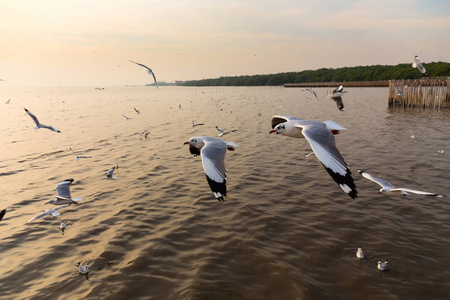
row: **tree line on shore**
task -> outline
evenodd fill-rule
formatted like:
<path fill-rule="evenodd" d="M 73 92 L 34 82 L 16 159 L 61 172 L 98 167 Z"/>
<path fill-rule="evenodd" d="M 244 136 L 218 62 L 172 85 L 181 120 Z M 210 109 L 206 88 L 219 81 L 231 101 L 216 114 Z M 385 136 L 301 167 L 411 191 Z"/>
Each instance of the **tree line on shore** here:
<path fill-rule="evenodd" d="M 264 86 L 268 85 L 271 86 L 282 85 L 286 83 L 298 83 L 331 82 L 372 81 L 398 79 L 418 79 L 426 76 L 417 70 L 419 69 L 412 67 L 411 63 L 405 63 L 393 66 L 385 65 L 362 66 L 337 68 L 323 68 L 316 70 L 307 70 L 299 72 L 291 72 L 272 74 L 253 75 L 231 76 L 209 79 L 186 81 L 180 84 L 184 86 Z M 428 76 L 433 77 L 450 76 L 450 63 L 442 62 L 432 62 L 423 64 L 427 71 Z"/>

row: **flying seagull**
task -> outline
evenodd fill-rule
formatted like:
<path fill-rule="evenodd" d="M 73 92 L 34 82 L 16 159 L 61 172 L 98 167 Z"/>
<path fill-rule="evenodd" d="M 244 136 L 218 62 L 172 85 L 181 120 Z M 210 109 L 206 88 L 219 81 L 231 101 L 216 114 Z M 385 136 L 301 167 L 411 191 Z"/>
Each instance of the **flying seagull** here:
<path fill-rule="evenodd" d="M 235 132 L 236 130 L 229 131 L 222 129 L 217 126 L 216 127 L 216 128 L 219 132 L 218 136 L 220 137 L 231 132 Z"/>
<path fill-rule="evenodd" d="M 189 144 L 190 153 L 196 156 L 201 155 L 203 168 L 209 185 L 215 197 L 219 201 L 223 201 L 225 196 L 227 195 L 226 182 L 225 157 L 227 150 L 233 151 L 239 146 L 232 142 L 226 142 L 220 139 L 205 136 L 193 137 L 183 144 Z"/>
<path fill-rule="evenodd" d="M 126 118 L 127 121 L 131 119 L 132 119 L 134 118 L 130 118 L 126 116 L 123 114 L 121 115 L 125 118 Z"/>
<path fill-rule="evenodd" d="M 9 104 L 11 99 L 8 99 L 5 103 L 5 104 Z"/>
<path fill-rule="evenodd" d="M 311 88 L 306 88 L 306 90 L 313 94 L 314 94 L 315 97 L 319 100 L 318 96 L 317 95 L 314 90 L 310 89 Z"/>
<path fill-rule="evenodd" d="M 205 125 L 202 123 L 196 123 L 196 121 L 194 120 L 192 120 L 192 127 L 200 126 L 201 125 Z"/>
<path fill-rule="evenodd" d="M 61 214 L 56 212 L 58 211 L 69 206 L 69 204 L 65 204 L 65 205 L 58 206 L 52 209 L 45 210 L 45 212 L 33 217 L 33 218 L 28 221 L 27 223 L 29 223 L 33 221 L 41 218 L 51 214 L 51 215 L 55 217 Z"/>
<path fill-rule="evenodd" d="M 113 173 L 116 168 L 114 165 L 107 173 L 105 177 L 104 178 L 104 179 L 115 180 L 116 178 L 117 177 L 113 177 Z"/>
<path fill-rule="evenodd" d="M 52 130 L 57 132 L 60 133 L 60 131 L 55 128 L 51 126 L 49 126 L 42 124 L 38 121 L 37 117 L 28 110 L 25 107 L 24 109 L 26 112 L 33 120 L 36 123 L 36 127 L 33 129 L 38 130 L 40 128 L 44 128 Z"/>
<path fill-rule="evenodd" d="M 76 155 L 76 153 L 70 148 L 69 148 L 74 155 L 75 155 L 76 159 L 76 161 L 80 161 L 81 158 L 91 158 L 91 156 L 80 156 Z"/>
<path fill-rule="evenodd" d="M 147 69 L 148 74 L 152 75 L 155 83 L 156 87 L 159 88 L 157 84 L 157 81 L 155 75 L 152 70 L 148 67 L 142 64 L 129 60 L 131 62 Z"/>
<path fill-rule="evenodd" d="M 422 64 L 421 60 L 420 60 L 419 56 L 416 55 L 414 59 L 415 59 L 415 62 L 411 64 L 413 68 L 417 68 L 420 72 L 426 75 L 427 75 L 426 69 L 425 68 Z"/>
<path fill-rule="evenodd" d="M 342 100 L 342 96 L 348 91 L 343 91 L 343 87 L 341 84 L 339 87 L 334 90 L 333 90 L 332 94 L 328 95 L 327 98 L 334 100 L 339 110 L 343 111 L 344 105 Z"/>
<path fill-rule="evenodd" d="M 303 120 L 295 117 L 287 116 L 272 116 L 271 124 L 273 129 L 268 133 L 275 133 L 284 135 L 295 138 L 306 138 L 315 154 L 331 177 L 341 188 L 341 189 L 353 199 L 357 197 L 357 193 L 356 186 L 352 177 L 351 172 L 336 146 L 334 135 L 339 133 L 344 128 L 333 121 L 327 121 L 323 122 Z"/>
<path fill-rule="evenodd" d="M 145 139 L 148 139 L 148 135 L 151 133 L 147 130 L 145 130 L 139 135 L 144 136 Z M 141 137 L 140 139 L 142 139 Z"/>
<path fill-rule="evenodd" d="M 71 203 L 77 204 L 82 200 L 80 197 L 74 198 L 71 197 L 70 188 L 70 186 L 74 180 L 74 179 L 70 178 L 60 182 L 55 188 L 57 192 L 57 197 L 56 195 L 54 199 L 52 199 L 45 203 L 46 204 L 60 205 L 67 204 L 73 204 Z"/>
<path fill-rule="evenodd" d="M 428 196 L 443 197 L 445 197 L 443 195 L 427 192 L 412 189 L 406 188 L 395 188 L 392 184 L 385 180 L 381 179 L 378 178 L 369 174 L 362 170 L 358 170 L 359 173 L 364 177 L 376 183 L 382 187 L 379 191 L 379 193 L 399 192 L 404 196 L 408 195 L 408 193 L 424 195 Z"/>
<path fill-rule="evenodd" d="M 141 114 L 139 113 L 141 112 L 134 107 L 134 111 L 135 110 L 137 114 Z"/>

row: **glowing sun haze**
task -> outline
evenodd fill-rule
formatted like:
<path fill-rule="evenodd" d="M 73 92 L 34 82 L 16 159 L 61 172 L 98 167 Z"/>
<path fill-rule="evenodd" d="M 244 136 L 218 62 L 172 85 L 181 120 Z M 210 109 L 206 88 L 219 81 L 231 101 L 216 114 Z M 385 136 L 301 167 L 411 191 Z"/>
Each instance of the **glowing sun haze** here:
<path fill-rule="evenodd" d="M 450 1 L 414 1 L 410 0 L 390 1 L 383 0 L 345 1 L 232 0 L 224 1 L 179 0 L 155 1 L 60 1 L 49 0 L 37 1 L 14 0 L 1 2 L 0 7 L 0 31 L 0 78 L 7 81 L 0 82 L 0 86 L 105 86 L 142 85 L 153 81 L 143 68 L 128 62 L 132 60 L 151 67 L 159 81 L 190 80 L 226 76 L 264 74 L 322 68 L 380 64 L 412 63 L 415 54 L 419 55 L 424 63 L 435 61 L 450 61 Z"/>

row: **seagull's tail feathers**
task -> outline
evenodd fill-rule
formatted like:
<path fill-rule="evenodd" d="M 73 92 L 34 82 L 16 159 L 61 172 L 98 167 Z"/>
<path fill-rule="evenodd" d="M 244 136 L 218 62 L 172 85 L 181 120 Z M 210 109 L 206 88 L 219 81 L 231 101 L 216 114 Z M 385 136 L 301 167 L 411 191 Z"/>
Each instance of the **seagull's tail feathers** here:
<path fill-rule="evenodd" d="M 75 204 L 79 204 L 77 203 L 82 201 L 82 198 L 80 197 L 76 197 L 78 198 L 72 198 L 72 200 Z"/>
<path fill-rule="evenodd" d="M 327 121 L 322 122 L 325 123 L 328 130 L 329 130 L 334 134 L 339 134 L 339 131 L 342 130 L 348 130 L 335 122 L 331 120 L 327 120 Z"/>
<path fill-rule="evenodd" d="M 239 147 L 236 143 L 232 142 L 227 142 L 227 149 L 231 151 L 234 151 L 235 149 L 235 148 Z"/>
<path fill-rule="evenodd" d="M 417 64 L 416 63 L 412 63 L 412 67 L 415 68 L 417 67 Z"/>

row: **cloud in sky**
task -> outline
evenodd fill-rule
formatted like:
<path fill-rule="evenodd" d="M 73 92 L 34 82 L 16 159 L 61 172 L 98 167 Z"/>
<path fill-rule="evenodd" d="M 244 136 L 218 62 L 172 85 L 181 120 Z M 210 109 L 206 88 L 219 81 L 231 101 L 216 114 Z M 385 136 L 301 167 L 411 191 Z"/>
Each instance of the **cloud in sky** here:
<path fill-rule="evenodd" d="M 5 78 L 10 86 L 118 85 L 151 83 L 151 79 L 142 69 L 128 62 L 129 58 L 152 67 L 159 80 L 168 81 L 198 79 L 234 75 L 262 74 L 334 67 L 411 62 L 414 55 L 418 53 L 424 61 L 450 61 L 450 38 L 450 1 L 377 0 L 347 1 L 294 1 L 244 0 L 214 1 L 195 0 L 141 1 L 58 1 L 52 0 L 34 1 L 18 0 L 0 4 L 0 45 L 2 52 L 0 59 L 0 78 Z"/>

